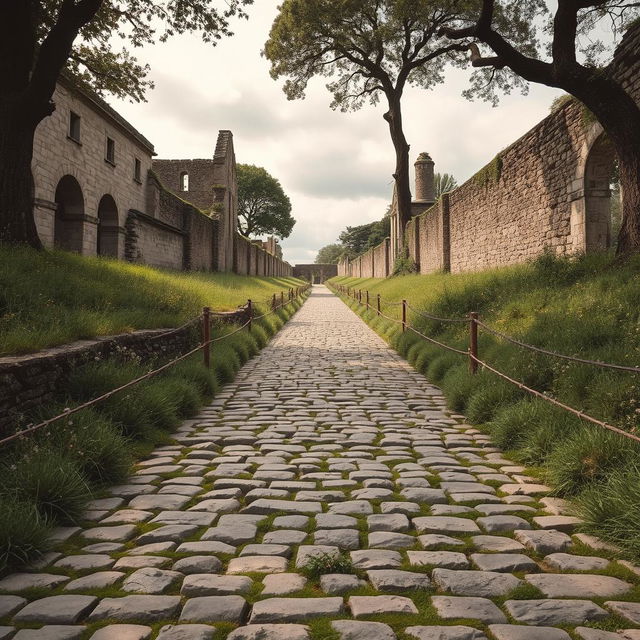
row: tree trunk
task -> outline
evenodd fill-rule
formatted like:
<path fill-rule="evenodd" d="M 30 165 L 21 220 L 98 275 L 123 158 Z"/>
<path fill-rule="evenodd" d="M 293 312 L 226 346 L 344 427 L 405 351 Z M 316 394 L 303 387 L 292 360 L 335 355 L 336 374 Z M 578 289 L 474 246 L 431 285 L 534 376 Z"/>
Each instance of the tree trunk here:
<path fill-rule="evenodd" d="M 388 124 L 396 155 L 396 164 L 394 176 L 395 182 L 401 242 L 404 246 L 404 235 L 406 226 L 411 218 L 411 197 L 409 167 L 409 147 L 403 131 L 400 97 L 389 97 L 389 109 L 384 117 Z"/>
<path fill-rule="evenodd" d="M 5 98 L 0 101 L 0 241 L 26 243 L 39 250 L 43 247 L 38 235 L 33 214 L 33 181 L 31 169 L 35 125 L 22 115 L 15 106 L 19 101 Z"/>

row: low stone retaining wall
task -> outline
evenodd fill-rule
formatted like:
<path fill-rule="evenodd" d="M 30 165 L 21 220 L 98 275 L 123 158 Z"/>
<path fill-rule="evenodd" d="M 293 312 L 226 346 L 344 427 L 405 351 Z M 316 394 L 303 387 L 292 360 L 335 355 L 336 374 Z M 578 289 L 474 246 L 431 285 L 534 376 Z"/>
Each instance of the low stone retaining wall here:
<path fill-rule="evenodd" d="M 197 318 L 182 327 L 175 329 L 140 330 L 131 333 L 80 341 L 43 350 L 38 353 L 0 358 L 0 435 L 7 433 L 10 428 L 25 421 L 25 417 L 40 406 L 53 400 L 63 389 L 72 370 L 91 361 L 119 354 L 129 354 L 137 356 L 144 362 L 157 357 L 164 358 L 176 357 L 196 346 L 200 339 L 200 319 Z M 242 307 L 235 311 L 212 314 L 212 320 L 224 323 L 244 323 L 248 318 L 247 307 Z"/>

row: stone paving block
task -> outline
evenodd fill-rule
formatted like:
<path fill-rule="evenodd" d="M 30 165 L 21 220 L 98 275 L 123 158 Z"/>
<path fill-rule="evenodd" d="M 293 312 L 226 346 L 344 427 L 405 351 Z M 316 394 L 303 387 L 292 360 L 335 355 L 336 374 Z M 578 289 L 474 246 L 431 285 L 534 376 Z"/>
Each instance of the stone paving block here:
<path fill-rule="evenodd" d="M 322 591 L 330 595 L 335 595 L 342 594 L 366 585 L 366 582 L 354 575 L 342 574 L 325 574 L 320 577 L 320 586 Z"/>
<path fill-rule="evenodd" d="M 97 597 L 81 595 L 59 595 L 47 597 L 32 601 L 13 616 L 13 621 L 19 623 L 35 623 L 55 625 L 70 625 L 80 621 L 94 608 L 98 601 Z"/>
<path fill-rule="evenodd" d="M 24 598 L 13 595 L 0 595 L 0 618 L 8 617 L 26 605 L 28 601 Z"/>
<path fill-rule="evenodd" d="M 561 531 L 568 533 L 572 533 L 578 525 L 584 522 L 579 518 L 561 515 L 553 515 L 551 516 L 542 516 L 534 517 L 533 521 L 536 526 L 542 529 L 551 529 Z"/>
<path fill-rule="evenodd" d="M 302 576 L 295 573 L 281 573 L 279 574 L 267 575 L 263 580 L 264 588 L 261 593 L 262 596 L 269 595 L 283 595 L 299 591 L 305 587 L 307 580 Z"/>
<path fill-rule="evenodd" d="M 80 640 L 86 628 L 85 626 L 77 625 L 47 625 L 37 629 L 20 629 L 12 638 L 12 640 Z"/>
<path fill-rule="evenodd" d="M 281 640 L 285 638 L 288 640 L 309 640 L 309 627 L 297 624 L 250 624 L 234 630 L 227 636 L 227 640 Z"/>
<path fill-rule="evenodd" d="M 419 640 L 486 640 L 486 636 L 479 630 L 472 627 L 455 625 L 449 626 L 414 626 L 405 628 L 405 634 L 413 637 Z"/>
<path fill-rule="evenodd" d="M 241 623 L 244 619 L 248 610 L 248 605 L 243 597 L 236 595 L 228 595 L 226 596 L 213 596 L 197 597 L 189 599 L 184 606 L 180 618 L 180 622 L 197 622 L 201 623 L 212 622 L 226 622 Z"/>
<path fill-rule="evenodd" d="M 346 515 L 365 515 L 373 513 L 373 508 L 370 502 L 363 500 L 352 500 L 339 503 L 334 503 L 329 505 L 329 512 L 333 514 Z"/>
<path fill-rule="evenodd" d="M 385 532 L 405 532 L 409 530 L 410 526 L 410 522 L 406 515 L 402 514 L 375 514 L 367 516 L 367 524 L 370 532 L 380 531 Z"/>
<path fill-rule="evenodd" d="M 340 551 L 337 546 L 325 545 L 301 545 L 298 549 L 296 560 L 296 568 L 301 568 L 307 565 L 311 558 L 315 557 L 328 555 L 331 556 L 340 556 Z"/>
<path fill-rule="evenodd" d="M 180 600 L 178 596 L 135 595 L 115 598 L 103 598 L 88 618 L 90 622 L 112 619 L 123 621 L 130 621 L 142 623 L 147 622 L 155 622 L 174 618 L 180 609 Z"/>
<path fill-rule="evenodd" d="M 222 563 L 216 556 L 190 556 L 176 561 L 172 566 L 172 570 L 187 575 L 207 573 L 220 573 L 223 567 Z"/>
<path fill-rule="evenodd" d="M 343 610 L 343 602 L 341 597 L 320 597 L 318 598 L 269 598 L 255 603 L 249 620 L 249 624 L 277 622 L 283 623 L 304 621 L 313 618 L 339 616 Z"/>
<path fill-rule="evenodd" d="M 272 513 L 285 512 L 299 514 L 314 514 L 322 512 L 322 505 L 320 502 L 276 500 L 270 499 L 258 499 L 242 509 L 241 513 L 252 514 L 263 514 L 267 515 Z"/>
<path fill-rule="evenodd" d="M 235 553 L 236 547 L 217 541 L 196 541 L 194 542 L 186 542 L 179 545 L 176 550 L 179 553 L 188 553 L 203 554 L 212 553 L 231 554 Z"/>
<path fill-rule="evenodd" d="M 617 578 L 606 576 L 582 574 L 540 574 L 538 575 L 529 575 L 525 577 L 528 582 L 538 588 L 547 597 L 568 597 L 589 598 L 612 597 L 621 595 L 633 588 L 631 584 Z"/>
<path fill-rule="evenodd" d="M 131 593 L 156 594 L 161 594 L 173 584 L 183 577 L 183 574 L 175 571 L 171 571 L 153 568 L 141 568 L 129 576 L 124 582 L 122 586 L 123 591 Z"/>
<path fill-rule="evenodd" d="M 492 601 L 486 598 L 474 597 L 432 596 L 431 601 L 438 615 L 445 620 L 458 619 L 464 619 L 477 620 L 487 623 L 507 623 L 506 617 Z"/>
<path fill-rule="evenodd" d="M 461 570 L 453 570 L 442 568 L 435 568 L 432 573 L 432 579 L 442 591 L 462 596 L 496 597 L 505 595 L 522 584 L 521 580 L 510 574 L 485 571 Z"/>
<path fill-rule="evenodd" d="M 484 553 L 486 554 L 471 554 L 470 559 L 478 568 L 484 571 L 509 572 L 534 572 L 540 570 L 535 561 L 523 554 Z"/>
<path fill-rule="evenodd" d="M 316 515 L 315 519 L 318 529 L 349 529 L 357 527 L 358 523 L 357 519 L 351 516 L 342 515 L 338 515 L 331 513 L 324 513 Z M 306 526 L 306 522 L 305 524 L 302 526 Z"/>
<path fill-rule="evenodd" d="M 219 541 L 233 546 L 237 546 L 255 540 L 257 533 L 257 527 L 254 525 L 239 525 L 232 526 L 218 526 L 209 529 L 199 538 L 204 541 Z"/>
<path fill-rule="evenodd" d="M 370 548 L 395 549 L 404 549 L 415 546 L 417 542 L 417 538 L 410 535 L 400 533 L 381 531 L 377 531 L 368 534 L 368 542 Z"/>
<path fill-rule="evenodd" d="M 19 592 L 31 589 L 42 588 L 54 588 L 59 585 L 69 581 L 69 577 L 65 576 L 51 574 L 25 573 L 14 573 L 0 580 L 0 590 L 8 592 Z"/>
<path fill-rule="evenodd" d="M 444 491 L 440 489 L 430 488 L 404 488 L 400 493 L 407 501 L 422 504 L 447 504 L 447 498 Z"/>
<path fill-rule="evenodd" d="M 357 550 L 350 553 L 354 568 L 367 570 L 372 569 L 391 569 L 399 567 L 402 561 L 401 555 L 397 551 L 389 550 Z"/>
<path fill-rule="evenodd" d="M 477 523 L 482 529 L 488 533 L 505 532 L 513 531 L 517 529 L 522 530 L 531 529 L 530 523 L 526 520 L 520 517 L 511 515 L 495 515 L 491 516 L 481 517 L 476 520 Z"/>
<path fill-rule="evenodd" d="M 408 562 L 413 566 L 426 566 L 443 567 L 451 569 L 463 569 L 469 566 L 468 560 L 464 554 L 456 552 L 444 551 L 415 551 L 411 550 L 407 552 Z"/>
<path fill-rule="evenodd" d="M 147 495 L 138 495 L 129 502 L 130 509 L 145 510 L 179 510 L 189 502 L 190 498 L 186 496 L 171 494 L 151 494 Z"/>
<path fill-rule="evenodd" d="M 514 532 L 515 538 L 528 548 L 540 554 L 547 554 L 565 551 L 571 544 L 571 538 L 566 534 L 558 531 L 548 530 L 534 530 L 530 531 L 516 530 Z"/>
<path fill-rule="evenodd" d="M 85 555 L 74 555 L 64 557 L 54 563 L 55 567 L 70 569 L 76 571 L 82 571 L 86 570 L 110 568 L 116 561 L 109 556 L 101 554 L 87 554 Z"/>
<path fill-rule="evenodd" d="M 367 576 L 373 587 L 379 591 L 394 592 L 404 592 L 408 590 L 428 589 L 432 584 L 427 574 L 397 570 L 371 570 L 367 572 Z"/>
<path fill-rule="evenodd" d="M 124 577 L 127 574 L 117 571 L 102 571 L 93 573 L 74 580 L 66 584 L 64 588 L 65 591 L 79 591 L 93 589 L 102 589 L 113 585 Z"/>
<path fill-rule="evenodd" d="M 132 556 L 128 557 L 122 557 L 116 562 L 113 568 L 117 570 L 124 569 L 151 567 L 157 568 L 169 565 L 171 562 L 171 558 L 159 556 Z"/>
<path fill-rule="evenodd" d="M 253 584 L 251 578 L 243 576 L 222 575 L 208 574 L 192 574 L 184 578 L 180 592 L 183 595 L 190 597 L 221 595 L 232 595 L 243 594 L 250 590 Z"/>
<path fill-rule="evenodd" d="M 279 556 L 246 556 L 239 558 L 233 558 L 229 563 L 227 571 L 228 574 L 257 573 L 284 573 L 287 569 L 287 559 Z"/>
<path fill-rule="evenodd" d="M 134 525 L 122 525 L 118 526 L 96 527 L 83 530 L 82 535 L 87 540 L 124 542 L 132 538 L 135 534 L 136 529 Z"/>
<path fill-rule="evenodd" d="M 464 518 L 441 516 L 428 516 L 424 517 L 413 518 L 412 522 L 416 529 L 420 533 L 428 533 L 460 535 L 466 535 L 480 532 L 480 530 L 474 521 Z"/>
<path fill-rule="evenodd" d="M 352 550 L 360 548 L 359 531 L 355 529 L 320 529 L 315 531 L 314 536 L 314 544 L 320 545 L 336 546 L 341 549 Z"/>
<path fill-rule="evenodd" d="M 112 624 L 97 631 L 91 636 L 90 640 L 145 640 L 150 637 L 153 631 L 150 627 L 140 625 L 118 624 Z"/>
<path fill-rule="evenodd" d="M 570 640 L 569 634 L 564 630 L 546 626 L 538 626 L 534 627 L 519 625 L 497 624 L 495 625 L 489 625 L 489 630 L 496 640 Z"/>
<path fill-rule="evenodd" d="M 215 626 L 196 624 L 178 624 L 176 625 L 169 625 L 162 627 L 156 640 L 212 640 L 216 632 Z"/>
<path fill-rule="evenodd" d="M 605 606 L 614 613 L 621 616 L 626 619 L 635 624 L 640 624 L 640 603 L 631 602 L 608 601 L 610 602 L 605 602 Z"/>
<path fill-rule="evenodd" d="M 575 630 L 576 635 L 583 640 L 620 640 L 621 636 L 630 640 L 629 636 L 623 631 L 619 633 L 588 627 L 576 627 Z"/>
<path fill-rule="evenodd" d="M 525 545 L 515 540 L 501 536 L 479 535 L 481 536 L 473 536 L 471 539 L 474 545 L 481 551 L 511 553 L 525 551 Z"/>
<path fill-rule="evenodd" d="M 547 600 L 507 600 L 504 605 L 507 612 L 518 622 L 535 625 L 582 624 L 587 621 L 600 620 L 608 616 L 606 611 L 591 601 L 585 600 L 572 600 L 551 599 Z"/>
<path fill-rule="evenodd" d="M 419 543 L 426 549 L 430 549 L 438 547 L 442 545 L 464 546 L 464 542 L 457 538 L 440 534 L 427 534 L 418 536 Z"/>
<path fill-rule="evenodd" d="M 608 559 L 596 557 L 574 555 L 563 553 L 553 553 L 546 556 L 543 561 L 545 565 L 553 569 L 561 571 L 594 571 L 606 569 L 610 562 Z"/>
<path fill-rule="evenodd" d="M 140 544 L 147 544 L 165 541 L 174 541 L 179 542 L 194 535 L 200 527 L 197 525 L 166 525 L 145 533 L 138 537 L 137 542 Z"/>
<path fill-rule="evenodd" d="M 331 623 L 332 628 L 340 635 L 341 640 L 395 640 L 396 636 L 391 627 L 386 624 L 377 622 L 354 621 L 346 620 L 338 620 Z"/>

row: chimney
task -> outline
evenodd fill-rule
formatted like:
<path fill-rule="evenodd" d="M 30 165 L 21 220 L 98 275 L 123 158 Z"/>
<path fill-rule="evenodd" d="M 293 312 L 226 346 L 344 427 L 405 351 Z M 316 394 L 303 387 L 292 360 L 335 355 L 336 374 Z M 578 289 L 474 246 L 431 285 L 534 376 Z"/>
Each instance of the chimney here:
<path fill-rule="evenodd" d="M 434 173 L 434 163 L 429 154 L 423 151 L 418 157 L 415 163 L 416 192 L 415 196 L 415 200 L 419 202 L 435 202 Z"/>

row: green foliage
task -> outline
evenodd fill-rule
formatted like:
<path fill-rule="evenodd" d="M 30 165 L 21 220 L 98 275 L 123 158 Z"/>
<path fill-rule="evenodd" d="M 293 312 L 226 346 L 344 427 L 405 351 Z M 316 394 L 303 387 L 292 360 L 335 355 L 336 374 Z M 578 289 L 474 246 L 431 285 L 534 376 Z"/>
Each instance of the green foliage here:
<path fill-rule="evenodd" d="M 349 226 L 340 234 L 339 239 L 342 247 L 343 255 L 353 258 L 380 244 L 386 238 L 390 235 L 390 217 L 387 213 L 381 220 L 357 226 Z"/>
<path fill-rule="evenodd" d="M 289 236 L 295 224 L 295 220 L 291 215 L 292 206 L 289 198 L 285 193 L 279 181 L 268 173 L 264 168 L 253 165 L 237 164 L 238 190 L 238 223 L 240 231 L 245 237 L 267 235 L 274 235 L 284 239 Z"/>
<path fill-rule="evenodd" d="M 180 326 L 200 314 L 204 306 L 211 306 L 216 311 L 234 310 L 250 298 L 256 302 L 256 313 L 267 310 L 265 302 L 272 294 L 303 284 L 295 278 L 267 278 L 240 276 L 229 273 L 177 272 L 103 258 L 91 258 L 61 251 L 38 252 L 28 248 L 0 244 L 0 355 L 28 352 L 77 340 L 129 332 L 133 330 Z"/>
<path fill-rule="evenodd" d="M 574 101 L 576 99 L 569 94 L 562 94 L 562 95 L 555 97 L 550 107 L 550 112 L 553 113 L 560 110 L 566 105 Z"/>
<path fill-rule="evenodd" d="M 502 171 L 503 160 L 500 154 L 496 155 L 492 161 L 475 174 L 472 178 L 475 184 L 482 188 L 497 183 L 500 179 Z"/>
<path fill-rule="evenodd" d="M 0 574 L 10 568 L 22 566 L 29 561 L 34 559 L 48 548 L 50 532 L 50 527 L 46 518 L 38 509 L 33 501 L 11 495 L 0 495 Z"/>
<path fill-rule="evenodd" d="M 330 244 L 323 247 L 319 250 L 315 260 L 315 264 L 337 264 L 341 259 L 345 250 L 344 246 L 342 244 L 334 243 L 335 244 Z"/>
<path fill-rule="evenodd" d="M 397 256 L 393 266 L 393 275 L 396 276 L 412 274 L 417 272 L 418 266 L 410 255 L 406 247 L 405 246 Z"/>
<path fill-rule="evenodd" d="M 343 554 L 321 553 L 310 557 L 306 564 L 302 567 L 301 572 L 310 579 L 316 579 L 325 574 L 353 574 L 355 571 L 351 560 L 348 556 Z"/>
<path fill-rule="evenodd" d="M 450 192 L 458 187 L 457 181 L 452 174 L 436 172 L 434 176 L 435 197 L 437 201 L 444 193 Z"/>

